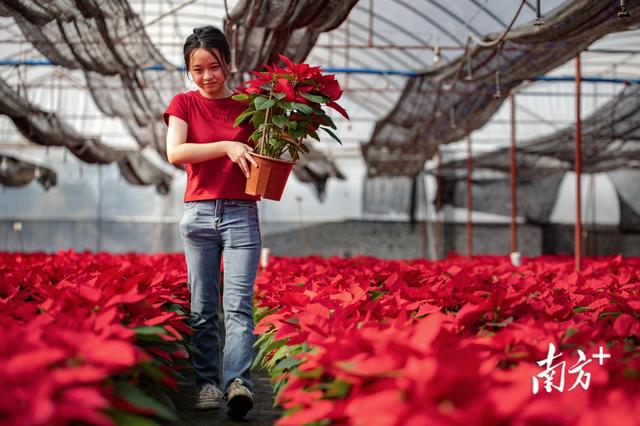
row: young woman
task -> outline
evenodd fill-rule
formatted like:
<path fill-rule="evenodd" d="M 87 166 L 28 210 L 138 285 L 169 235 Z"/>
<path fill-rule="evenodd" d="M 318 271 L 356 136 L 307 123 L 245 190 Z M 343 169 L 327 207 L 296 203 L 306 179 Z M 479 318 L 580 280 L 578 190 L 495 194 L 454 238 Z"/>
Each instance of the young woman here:
<path fill-rule="evenodd" d="M 223 33 L 212 25 L 194 29 L 184 44 L 184 59 L 187 70 L 198 89 L 193 91 L 178 94 L 173 98 L 164 115 L 164 119 L 168 126 L 167 147 L 168 160 L 173 164 L 185 164 L 187 176 L 183 217 L 179 225 L 185 248 L 191 304 L 190 324 L 193 328 L 192 343 L 201 353 L 193 353 L 192 363 L 195 370 L 198 389 L 196 409 L 217 409 L 226 395 L 228 412 L 231 417 L 243 417 L 253 406 L 252 382 L 249 371 L 253 360 L 254 327 L 252 312 L 253 287 L 260 254 L 261 241 L 256 201 L 259 197 L 244 194 L 244 189 L 250 170 L 250 163 L 256 163 L 248 153 L 254 149 L 247 142 L 252 131 L 251 127 L 233 127 L 234 120 L 246 107 L 231 98 L 232 92 L 226 84 L 231 56 L 228 43 Z M 222 300 L 226 338 L 222 359 L 220 352 L 219 322 L 221 258 L 223 258 L 224 280 Z"/>

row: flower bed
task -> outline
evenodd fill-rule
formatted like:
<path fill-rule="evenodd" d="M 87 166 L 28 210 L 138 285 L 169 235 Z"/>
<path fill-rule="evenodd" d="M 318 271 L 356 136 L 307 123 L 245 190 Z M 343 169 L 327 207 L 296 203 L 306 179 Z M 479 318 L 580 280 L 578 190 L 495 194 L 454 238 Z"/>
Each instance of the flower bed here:
<path fill-rule="evenodd" d="M 546 256 L 527 261 L 517 269 L 502 257 L 480 256 L 470 261 L 456 256 L 437 263 L 422 261 L 386 261 L 363 257 L 349 259 L 283 258 L 275 260 L 257 279 L 259 355 L 255 362 L 269 369 L 281 404 L 288 410 L 279 425 L 323 424 L 390 425 L 470 425 L 524 424 L 593 425 L 599 424 L 636 425 L 640 410 L 640 259 L 605 258 L 585 260 L 583 273 L 574 273 L 572 258 Z M 563 389 L 545 388 L 540 361 L 547 358 L 551 342 L 562 356 L 553 362 L 566 361 L 566 383 Z M 600 349 L 611 357 L 607 359 L 595 359 Z M 533 393 L 533 381 L 539 381 L 540 391 Z M 561 375 L 559 369 L 554 370 L 556 386 Z M 591 360 L 585 364 L 579 351 Z"/>
<path fill-rule="evenodd" d="M 256 311 L 259 353 L 255 363 L 266 366 L 272 374 L 280 403 L 288 410 L 280 425 L 323 424 L 537 424 L 636 424 L 640 414 L 640 259 L 603 258 L 586 260 L 583 273 L 574 273 L 572 258 L 543 257 L 527 261 L 521 268 L 513 268 L 504 257 L 477 257 L 471 262 L 457 256 L 438 263 L 390 261 L 361 257 L 349 259 L 277 258 L 258 276 Z M 57 255 L 0 253 L 0 394 L 0 424 L 66 424 L 74 421 L 102 425 L 176 421 L 175 413 L 163 402 L 163 391 L 176 387 L 172 371 L 186 365 L 188 327 L 184 321 L 189 299 L 183 255 L 96 255 L 62 252 Z M 591 360 L 582 370 L 589 374 L 589 389 L 577 386 L 579 373 L 566 373 L 565 391 L 546 392 L 538 361 L 546 359 L 550 342 L 561 352 L 569 370 L 582 352 Z M 611 357 L 600 363 L 593 357 L 601 347 Z M 539 377 L 540 392 L 532 393 L 533 377 Z"/>
<path fill-rule="evenodd" d="M 183 255 L 134 255 L 82 254 L 71 252 L 61 252 L 56 255 L 0 253 L 0 395 L 0 424 L 52 425 L 79 422 L 98 425 L 127 424 L 156 424 L 155 420 L 178 421 L 175 413 L 166 404 L 164 391 L 177 387 L 173 372 L 186 364 L 187 348 L 184 339 L 190 331 L 184 320 L 184 307 L 188 306 L 188 289 L 186 285 L 186 270 Z"/>

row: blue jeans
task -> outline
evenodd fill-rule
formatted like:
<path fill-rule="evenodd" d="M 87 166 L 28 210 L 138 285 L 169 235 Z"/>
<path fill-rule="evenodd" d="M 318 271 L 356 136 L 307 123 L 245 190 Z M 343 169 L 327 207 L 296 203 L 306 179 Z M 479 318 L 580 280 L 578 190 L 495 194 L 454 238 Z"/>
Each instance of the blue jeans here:
<path fill-rule="evenodd" d="M 188 283 L 191 296 L 191 314 L 189 322 L 193 330 L 191 342 L 202 354 L 193 353 L 192 364 L 196 373 L 196 384 L 200 386 L 206 383 L 216 384 L 225 392 L 229 383 L 236 378 L 241 378 L 249 389 L 254 389 L 250 374 L 250 368 L 254 357 L 253 346 L 255 339 L 253 334 L 254 326 L 252 311 L 253 287 L 259 261 L 261 242 L 257 203 L 251 200 L 216 199 L 184 203 L 184 215 L 180 223 L 180 230 L 184 244 L 188 273 Z M 222 381 L 220 381 L 221 362 L 219 326 L 221 258 L 223 258 L 224 272 L 223 294 L 222 299 L 226 337 L 222 360 Z"/>

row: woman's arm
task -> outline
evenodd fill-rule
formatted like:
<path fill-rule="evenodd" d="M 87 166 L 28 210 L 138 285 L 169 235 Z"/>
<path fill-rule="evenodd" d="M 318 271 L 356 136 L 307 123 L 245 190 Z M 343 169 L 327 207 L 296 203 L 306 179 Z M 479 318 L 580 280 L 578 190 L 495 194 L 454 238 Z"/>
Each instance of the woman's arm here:
<path fill-rule="evenodd" d="M 249 152 L 253 151 L 253 148 L 246 144 L 234 141 L 222 141 L 210 143 L 187 143 L 188 124 L 184 120 L 172 115 L 169 118 L 166 147 L 168 161 L 172 164 L 196 163 L 209 160 L 227 155 L 234 163 L 238 164 L 248 178 L 250 169 L 249 162 L 257 166 L 255 160 L 250 156 Z"/>

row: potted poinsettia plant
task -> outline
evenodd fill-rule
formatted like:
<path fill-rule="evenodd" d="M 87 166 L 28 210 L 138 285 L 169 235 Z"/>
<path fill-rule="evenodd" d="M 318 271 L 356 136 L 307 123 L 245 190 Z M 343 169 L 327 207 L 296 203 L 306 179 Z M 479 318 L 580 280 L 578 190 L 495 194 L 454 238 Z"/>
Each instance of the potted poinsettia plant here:
<path fill-rule="evenodd" d="M 325 132 L 339 143 L 342 143 L 334 132 L 336 125 L 326 113 L 322 106 L 331 107 L 348 119 L 348 114 L 336 101 L 342 96 L 342 90 L 334 75 L 323 73 L 320 67 L 312 67 L 304 63 L 295 63 L 283 55 L 278 55 L 286 67 L 266 66 L 266 72 L 253 71 L 255 78 L 246 82 L 237 90 L 241 93 L 234 96 L 235 100 L 248 103 L 247 109 L 238 117 L 234 125 L 238 125 L 250 119 L 255 129 L 250 138 L 257 143 L 252 154 L 259 167 L 252 166 L 245 192 L 254 195 L 260 195 L 270 199 L 279 200 L 291 170 L 296 161 L 310 149 L 305 144 L 305 139 L 311 138 L 319 141 L 319 129 Z"/>

